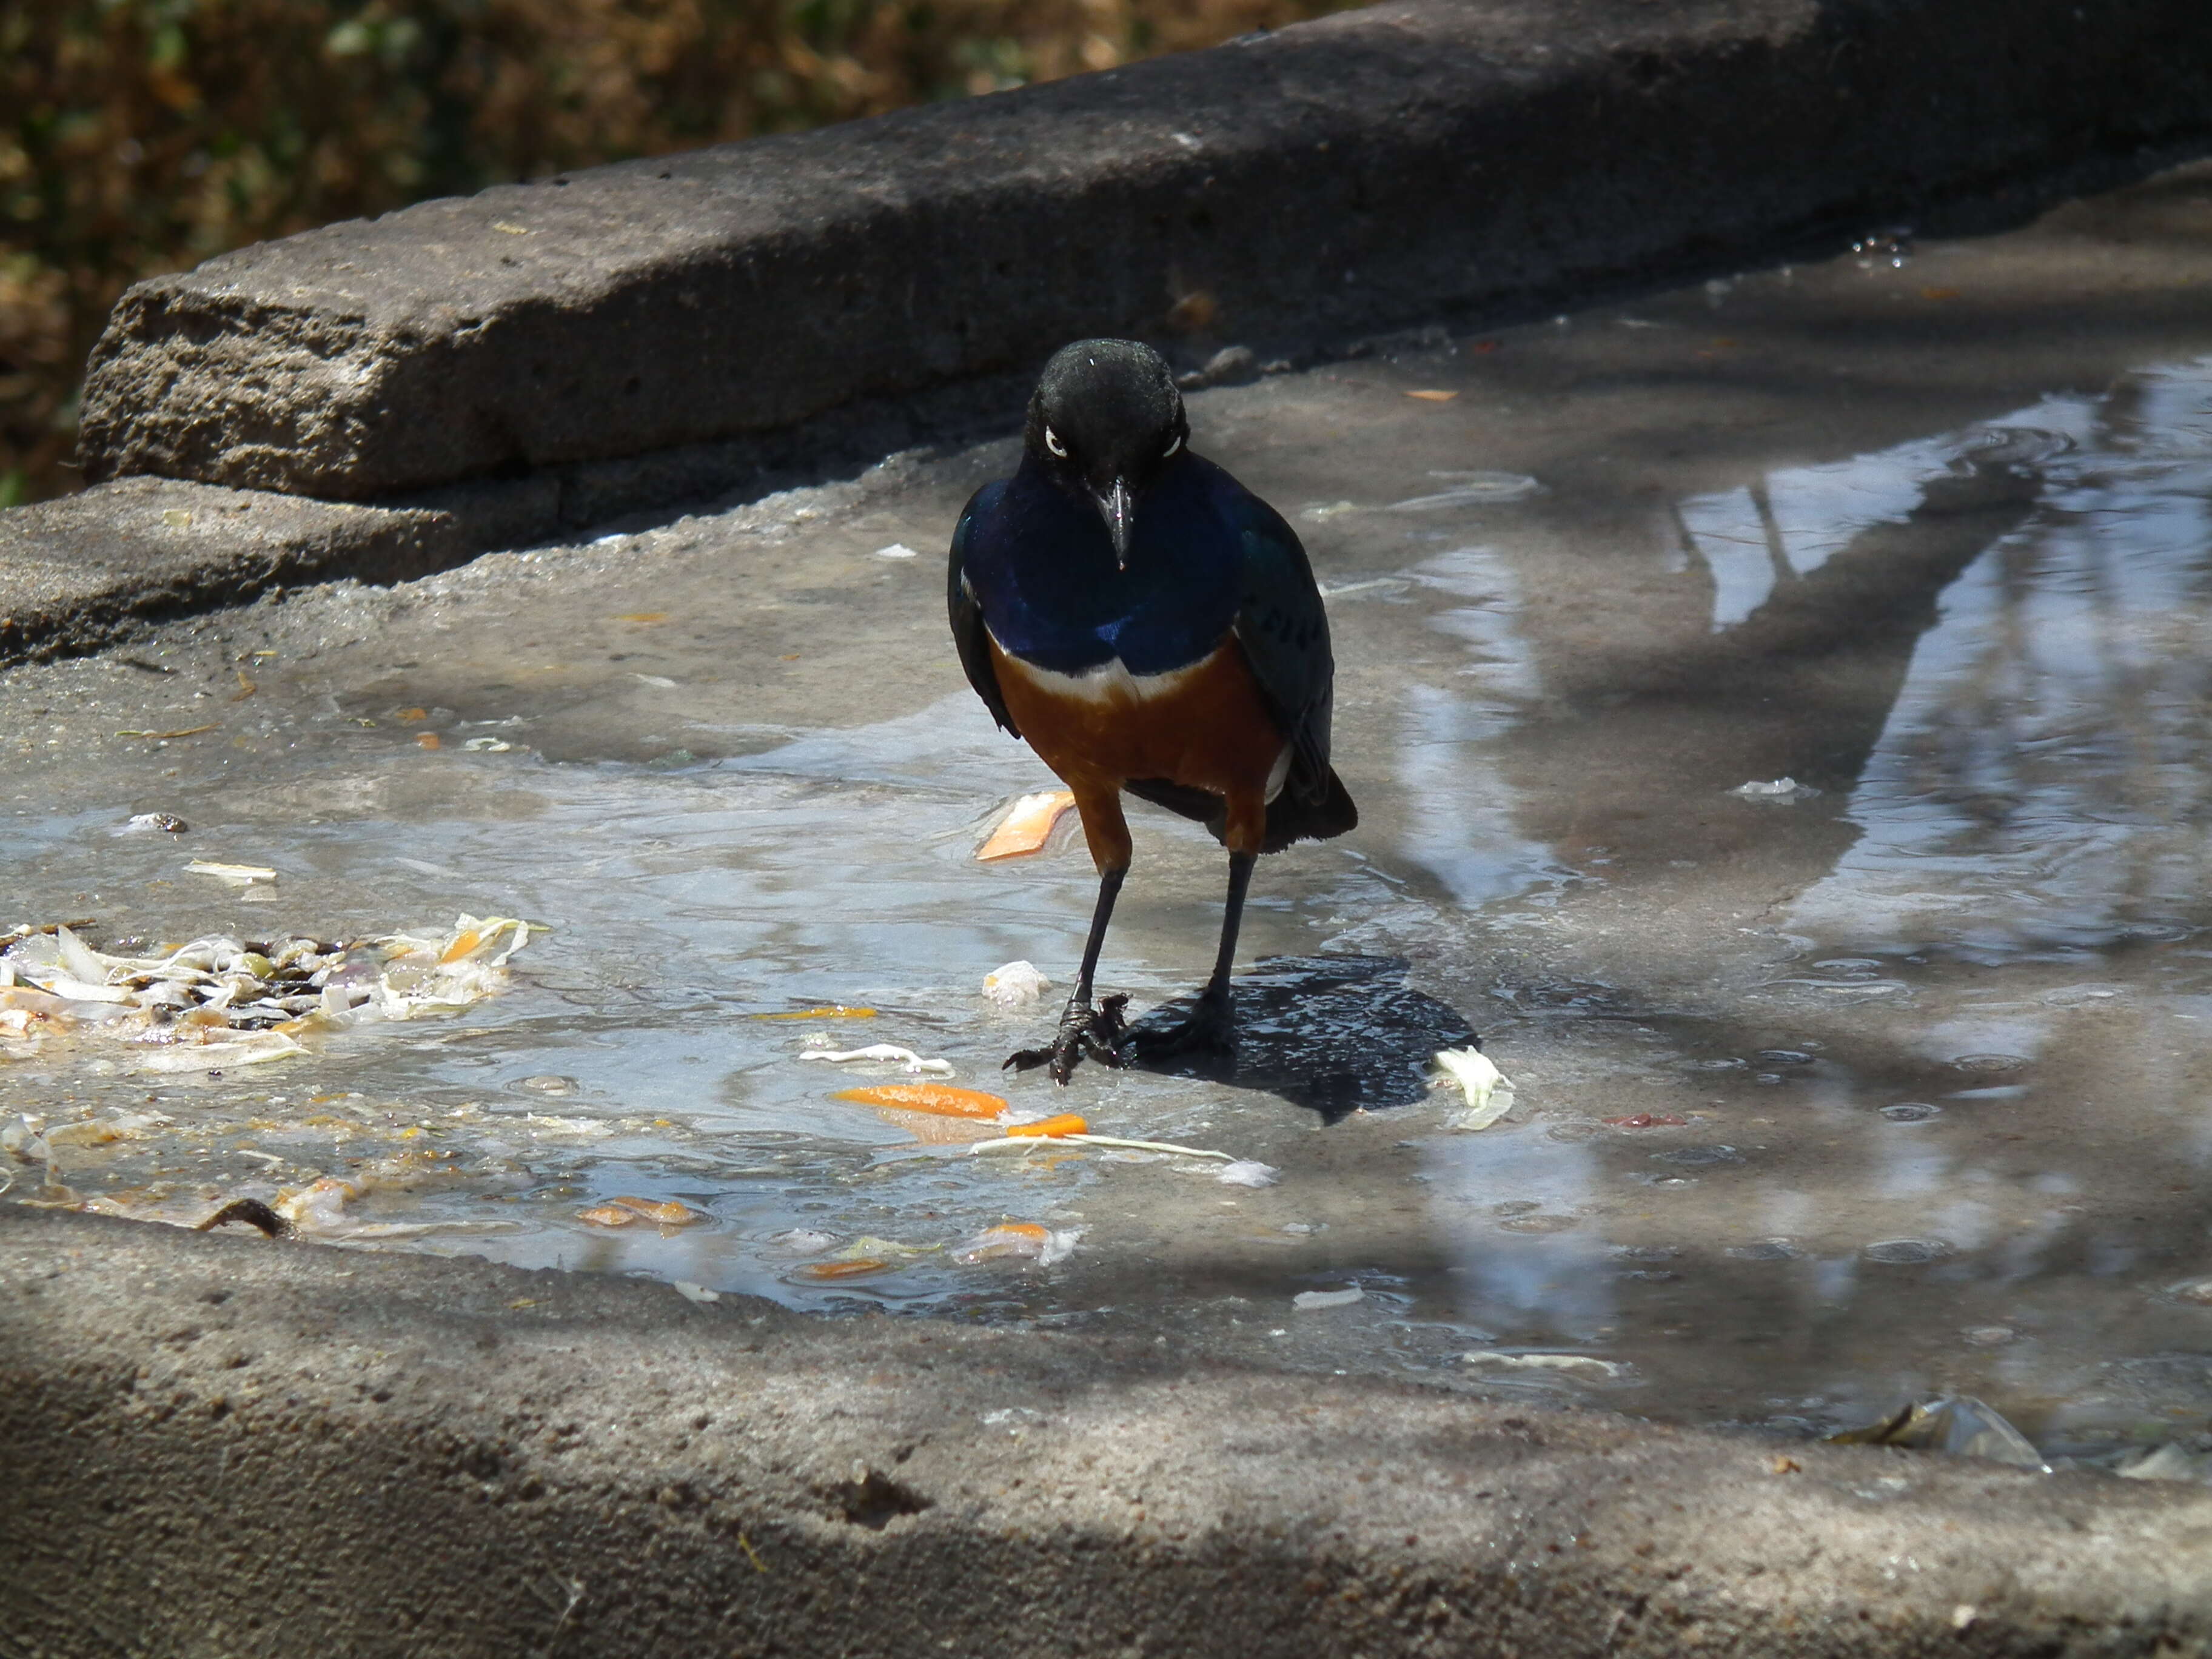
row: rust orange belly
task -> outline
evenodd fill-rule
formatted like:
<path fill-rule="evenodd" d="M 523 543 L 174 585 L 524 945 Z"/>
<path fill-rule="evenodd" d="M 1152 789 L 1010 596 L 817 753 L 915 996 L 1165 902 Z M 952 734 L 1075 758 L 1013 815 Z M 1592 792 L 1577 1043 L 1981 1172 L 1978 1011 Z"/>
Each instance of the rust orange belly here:
<path fill-rule="evenodd" d="M 1236 641 L 1228 638 L 1208 659 L 1165 676 L 1132 677 L 1116 665 L 1079 677 L 1033 669 L 990 641 L 1001 695 L 1023 735 L 1046 764 L 1076 793 L 1094 854 L 1103 864 L 1127 858 L 1127 831 L 1120 825 L 1119 791 L 1129 779 L 1158 779 L 1218 794 L 1225 800 L 1231 850 L 1248 839 L 1255 849 L 1263 833 L 1267 796 L 1285 747 Z"/>

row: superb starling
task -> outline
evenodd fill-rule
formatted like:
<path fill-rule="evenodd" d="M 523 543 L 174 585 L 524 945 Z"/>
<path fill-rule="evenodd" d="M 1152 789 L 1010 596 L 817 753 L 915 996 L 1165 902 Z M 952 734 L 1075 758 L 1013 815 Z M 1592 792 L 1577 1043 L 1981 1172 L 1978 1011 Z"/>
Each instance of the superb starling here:
<path fill-rule="evenodd" d="M 1028 407 L 1023 459 L 1014 477 L 983 486 L 969 502 L 953 534 L 948 575 L 949 618 L 964 670 L 1000 727 L 1026 741 L 1073 793 L 1101 885 L 1076 985 L 1050 1045 L 1011 1055 L 1008 1066 L 1047 1066 L 1063 1085 L 1083 1054 L 1119 1066 L 1132 1035 L 1141 1055 L 1234 1048 L 1230 975 L 1243 902 L 1256 857 L 1300 840 L 1334 837 L 1356 827 L 1358 810 L 1329 763 L 1333 661 L 1324 609 L 1303 546 L 1283 518 L 1224 470 L 1191 452 L 1187 413 L 1167 363 L 1146 345 L 1094 339 L 1065 347 L 1048 364 Z M 1092 1006 L 1095 968 L 1133 848 L 1120 797 L 1122 791 L 1205 824 L 1231 854 L 1227 899 L 1215 969 L 1191 1019 L 1158 1035 L 1126 1031 L 1121 995 Z"/>

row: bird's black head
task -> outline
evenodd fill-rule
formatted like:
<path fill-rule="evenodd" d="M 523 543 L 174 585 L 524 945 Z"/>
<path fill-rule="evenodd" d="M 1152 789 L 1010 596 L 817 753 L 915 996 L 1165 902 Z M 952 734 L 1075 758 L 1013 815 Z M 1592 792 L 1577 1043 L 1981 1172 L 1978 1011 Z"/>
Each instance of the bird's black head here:
<path fill-rule="evenodd" d="M 1095 506 L 1106 522 L 1118 561 L 1126 563 L 1137 504 L 1164 471 L 1184 458 L 1189 427 L 1171 371 L 1158 353 L 1139 343 L 1101 339 L 1079 342 L 1061 349 L 1047 365 L 1029 407 L 1025 433 L 1026 454 L 1065 491 Z"/>

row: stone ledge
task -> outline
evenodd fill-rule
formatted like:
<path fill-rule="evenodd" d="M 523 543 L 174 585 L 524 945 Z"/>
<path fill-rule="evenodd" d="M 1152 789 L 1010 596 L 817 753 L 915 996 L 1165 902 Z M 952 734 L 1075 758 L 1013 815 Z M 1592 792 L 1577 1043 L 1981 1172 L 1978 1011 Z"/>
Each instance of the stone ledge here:
<path fill-rule="evenodd" d="M 0 664 L 98 649 L 152 619 L 246 601 L 275 588 L 343 577 L 393 582 L 450 568 L 492 547 L 544 534 L 557 520 L 553 483 L 546 480 L 467 490 L 452 505 L 380 507 L 151 478 L 131 478 L 0 514 Z"/>
<path fill-rule="evenodd" d="M 1068 337 L 1103 331 L 1162 337 L 1172 315 L 1243 343 L 1332 336 L 1769 251 L 1781 240 L 2212 132 L 2212 9 L 2191 0 L 1401 0 L 1218 48 L 1012 93 L 437 202 L 240 251 L 126 294 L 91 361 L 82 434 L 88 477 L 147 474 L 356 501 L 545 465 L 623 457 L 787 426 L 832 408 L 1026 366 Z"/>
<path fill-rule="evenodd" d="M 1097 1654 L 1658 1656 L 2102 1655 L 2197 1652 L 2212 1635 L 2212 1583 L 2201 1570 L 2212 1492 L 2083 1474 L 2043 1477 L 1973 1461 L 1661 1428 L 1600 1413 L 1510 1407 L 1385 1381 L 1188 1368 L 1167 1351 L 889 1316 L 815 1321 L 734 1295 L 696 1306 L 662 1284 L 235 1237 L 0 1205 L 0 1435 L 9 1449 L 0 1547 L 15 1567 L 3 1641 L 11 1652 L 518 1653 L 1055 1656 Z"/>

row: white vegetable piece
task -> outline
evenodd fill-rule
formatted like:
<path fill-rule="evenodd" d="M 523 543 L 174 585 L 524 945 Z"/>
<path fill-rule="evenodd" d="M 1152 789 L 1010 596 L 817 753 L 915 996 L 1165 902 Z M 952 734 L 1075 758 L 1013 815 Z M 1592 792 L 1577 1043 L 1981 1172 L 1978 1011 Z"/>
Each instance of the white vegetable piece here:
<path fill-rule="evenodd" d="M 803 1049 L 799 1059 L 823 1060 L 834 1063 L 867 1062 L 894 1062 L 902 1064 L 909 1074 L 952 1075 L 954 1068 L 951 1063 L 940 1059 L 925 1059 L 910 1049 L 883 1042 L 850 1050 L 837 1051 L 823 1048 Z"/>
<path fill-rule="evenodd" d="M 241 887 L 249 886 L 256 881 L 276 881 L 278 872 L 269 868 L 194 860 L 186 863 L 184 867 L 187 872 L 214 876 L 230 885 Z"/>
<path fill-rule="evenodd" d="M 1357 1285 L 1333 1291 L 1313 1291 L 1297 1293 L 1292 1299 L 1292 1306 L 1298 1310 L 1314 1310 L 1352 1304 L 1364 1300 L 1364 1290 Z"/>
<path fill-rule="evenodd" d="M 1447 1127 L 1475 1132 L 1490 1127 L 1510 1109 L 1514 1103 L 1513 1085 L 1479 1048 L 1470 1048 L 1441 1050 L 1435 1055 L 1436 1086 L 1457 1085 L 1462 1091 L 1468 1109 L 1449 1120 Z"/>
<path fill-rule="evenodd" d="M 1219 1172 L 1218 1178 L 1221 1184 L 1260 1188 L 1277 1184 L 1280 1171 L 1274 1167 L 1255 1160 L 1237 1160 L 1230 1164 Z"/>
<path fill-rule="evenodd" d="M 1609 1378 L 1620 1376 L 1626 1368 L 1619 1363 L 1585 1355 L 1553 1353 L 1529 1353 L 1516 1355 L 1497 1351 L 1477 1350 L 1462 1354 L 1462 1364 L 1510 1369 L 1544 1370 Z"/>
<path fill-rule="evenodd" d="M 982 995 L 1001 1007 L 1014 1007 L 1036 1002 L 1051 982 L 1028 960 L 1018 960 L 1007 963 L 987 975 L 982 982 Z"/>

